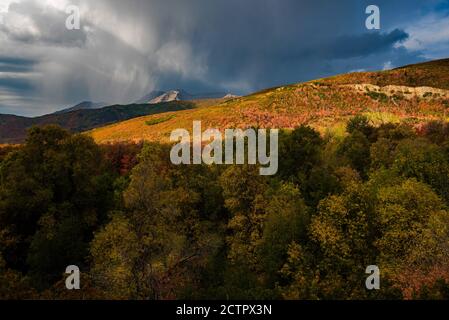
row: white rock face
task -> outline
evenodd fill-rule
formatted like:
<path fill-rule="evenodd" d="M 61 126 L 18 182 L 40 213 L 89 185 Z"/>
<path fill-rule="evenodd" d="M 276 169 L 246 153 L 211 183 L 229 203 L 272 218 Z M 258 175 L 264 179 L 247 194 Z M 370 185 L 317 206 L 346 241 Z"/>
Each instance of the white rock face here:
<path fill-rule="evenodd" d="M 224 96 L 223 99 L 231 99 L 238 98 L 241 96 L 230 94 L 228 94 Z"/>
<path fill-rule="evenodd" d="M 431 99 L 436 97 L 445 98 L 449 97 L 449 90 L 442 89 L 430 87 L 413 87 L 405 86 L 389 85 L 381 87 L 376 85 L 368 84 L 353 84 L 349 85 L 343 85 L 344 87 L 348 87 L 361 93 L 370 92 L 375 92 L 382 93 L 388 96 L 401 95 L 405 98 L 412 98 L 414 97 Z"/>
<path fill-rule="evenodd" d="M 155 104 L 165 102 L 175 101 L 179 101 L 183 99 L 181 99 L 180 91 L 174 90 L 173 90 L 165 93 L 149 101 L 150 104 Z"/>

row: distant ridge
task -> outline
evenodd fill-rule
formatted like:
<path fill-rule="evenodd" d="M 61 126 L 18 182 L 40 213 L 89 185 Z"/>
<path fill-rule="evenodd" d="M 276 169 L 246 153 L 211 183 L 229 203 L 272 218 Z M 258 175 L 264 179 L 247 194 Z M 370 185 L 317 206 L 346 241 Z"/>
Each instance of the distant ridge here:
<path fill-rule="evenodd" d="M 99 109 L 108 105 L 106 104 L 108 103 L 100 102 L 84 101 L 72 107 L 55 112 L 55 114 L 58 114 L 65 113 L 78 110 L 91 109 Z"/>

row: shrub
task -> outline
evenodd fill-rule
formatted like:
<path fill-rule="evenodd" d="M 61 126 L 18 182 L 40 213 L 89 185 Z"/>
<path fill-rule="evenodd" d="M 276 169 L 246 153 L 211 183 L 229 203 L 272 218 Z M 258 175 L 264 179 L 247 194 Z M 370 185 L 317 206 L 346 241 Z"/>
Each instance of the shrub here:
<path fill-rule="evenodd" d="M 176 117 L 173 115 L 169 115 L 167 116 L 161 117 L 152 119 L 145 122 L 146 125 L 150 126 L 165 122 L 170 120 Z"/>

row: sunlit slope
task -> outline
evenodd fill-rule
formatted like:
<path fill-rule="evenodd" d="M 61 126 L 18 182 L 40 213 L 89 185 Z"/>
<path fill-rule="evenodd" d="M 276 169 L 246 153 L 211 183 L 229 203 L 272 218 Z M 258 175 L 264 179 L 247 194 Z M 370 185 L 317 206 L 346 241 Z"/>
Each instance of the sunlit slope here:
<path fill-rule="evenodd" d="M 412 65 L 406 66 L 387 71 L 354 73 L 332 77 L 327 79 L 328 82 L 339 84 L 354 84 L 367 83 L 380 86 L 393 85 L 412 86 L 410 87 L 425 86 L 449 90 L 449 59 L 443 59 Z"/>
<path fill-rule="evenodd" d="M 244 97 L 221 102 L 214 105 L 208 104 L 200 105 L 196 109 L 142 117 L 89 131 L 95 140 L 100 143 L 130 140 L 136 141 L 147 140 L 168 141 L 171 131 L 178 128 L 192 129 L 192 121 L 201 120 L 204 128 L 243 128 L 253 127 L 268 128 L 293 128 L 302 124 L 308 124 L 322 130 L 336 125 L 357 114 L 366 114 L 375 122 L 406 121 L 414 123 L 446 117 L 446 111 L 449 107 L 449 60 L 442 60 L 410 66 L 388 71 L 350 74 L 298 84 L 269 89 Z"/>

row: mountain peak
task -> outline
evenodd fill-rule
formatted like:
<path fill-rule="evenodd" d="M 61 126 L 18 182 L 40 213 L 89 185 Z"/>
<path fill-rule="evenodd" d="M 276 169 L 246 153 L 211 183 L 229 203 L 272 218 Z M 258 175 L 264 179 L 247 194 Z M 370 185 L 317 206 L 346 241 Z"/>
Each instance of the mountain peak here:
<path fill-rule="evenodd" d="M 188 93 L 185 89 L 172 89 L 166 91 L 154 90 L 135 102 L 135 103 L 146 104 L 154 104 L 173 101 L 185 101 L 206 99 L 210 99 L 233 98 L 237 97 L 237 96 L 224 92 L 207 93 L 193 94 Z"/>

